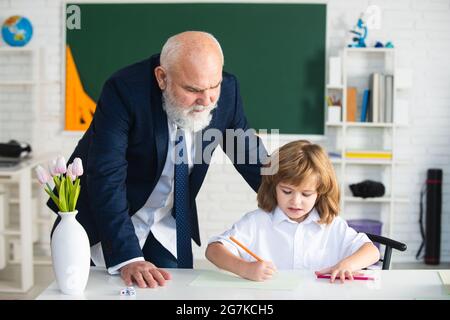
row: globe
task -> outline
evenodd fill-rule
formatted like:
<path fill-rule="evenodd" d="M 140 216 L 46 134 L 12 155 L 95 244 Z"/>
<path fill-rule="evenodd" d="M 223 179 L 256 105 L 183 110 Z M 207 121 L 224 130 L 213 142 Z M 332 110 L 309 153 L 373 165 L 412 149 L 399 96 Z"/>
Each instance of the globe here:
<path fill-rule="evenodd" d="M 33 32 L 33 28 L 31 22 L 26 18 L 22 16 L 16 15 L 10 17 L 6 19 L 2 26 L 2 36 L 4 40 L 7 44 L 11 46 L 18 47 L 26 45 L 30 40 L 32 36 Z"/>

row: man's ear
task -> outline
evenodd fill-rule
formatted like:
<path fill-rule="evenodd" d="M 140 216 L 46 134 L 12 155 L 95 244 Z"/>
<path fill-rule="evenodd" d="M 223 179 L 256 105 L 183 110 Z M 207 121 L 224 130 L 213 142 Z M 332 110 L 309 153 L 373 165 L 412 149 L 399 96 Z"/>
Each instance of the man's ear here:
<path fill-rule="evenodd" d="M 167 79 L 166 72 L 162 66 L 159 66 L 154 69 L 154 73 L 158 83 L 158 87 L 159 86 L 161 90 L 165 90 L 167 85 Z"/>

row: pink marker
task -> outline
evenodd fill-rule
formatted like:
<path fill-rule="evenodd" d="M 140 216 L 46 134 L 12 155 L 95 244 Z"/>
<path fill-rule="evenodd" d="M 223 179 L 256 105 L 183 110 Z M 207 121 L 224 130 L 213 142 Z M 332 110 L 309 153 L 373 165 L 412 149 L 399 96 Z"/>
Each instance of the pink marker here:
<path fill-rule="evenodd" d="M 353 276 L 353 279 L 356 280 L 375 280 L 375 278 L 374 277 L 364 276 Z M 331 275 L 329 274 L 316 274 L 317 278 L 320 279 L 330 279 L 331 277 Z M 350 280 L 350 278 L 346 276 L 345 280 Z M 336 277 L 335 280 L 340 280 L 340 277 Z"/>

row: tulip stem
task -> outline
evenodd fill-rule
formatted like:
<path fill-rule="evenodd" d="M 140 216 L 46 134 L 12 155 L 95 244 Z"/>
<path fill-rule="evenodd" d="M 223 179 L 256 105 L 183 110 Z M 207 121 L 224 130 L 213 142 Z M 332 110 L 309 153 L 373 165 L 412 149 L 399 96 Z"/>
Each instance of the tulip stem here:
<path fill-rule="evenodd" d="M 48 182 L 46 182 L 46 187 L 47 185 L 48 190 L 52 191 L 52 189 Z"/>

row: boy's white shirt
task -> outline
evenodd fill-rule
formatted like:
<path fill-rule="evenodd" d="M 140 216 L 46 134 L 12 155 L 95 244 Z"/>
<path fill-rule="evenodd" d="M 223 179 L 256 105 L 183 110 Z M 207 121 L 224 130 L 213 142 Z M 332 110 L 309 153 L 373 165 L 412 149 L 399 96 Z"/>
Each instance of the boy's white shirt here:
<path fill-rule="evenodd" d="M 228 238 L 233 236 L 258 256 L 267 261 L 272 261 L 279 270 L 294 269 L 305 269 L 317 271 L 327 267 L 333 266 L 343 259 L 355 253 L 363 244 L 372 241 L 363 233 L 357 233 L 353 228 L 349 227 L 346 221 L 338 216 L 334 218 L 331 224 L 318 224 L 319 215 L 315 207 L 303 222 L 299 223 L 292 220 L 277 206 L 271 214 L 260 209 L 247 213 L 228 230 L 220 235 L 210 238 L 208 243 L 220 242 L 234 254 L 248 261 L 256 260 Z"/>

